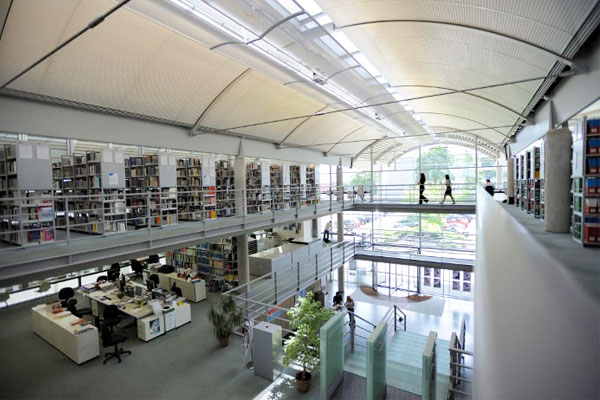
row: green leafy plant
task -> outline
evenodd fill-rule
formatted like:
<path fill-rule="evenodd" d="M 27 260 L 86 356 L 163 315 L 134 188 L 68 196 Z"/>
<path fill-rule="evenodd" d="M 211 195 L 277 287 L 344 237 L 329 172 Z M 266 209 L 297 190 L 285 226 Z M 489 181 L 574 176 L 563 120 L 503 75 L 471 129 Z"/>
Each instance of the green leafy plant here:
<path fill-rule="evenodd" d="M 307 379 L 308 374 L 317 364 L 319 360 L 320 348 L 320 343 L 319 332 L 322 325 L 334 315 L 333 309 L 323 308 L 319 302 L 314 300 L 313 292 L 308 292 L 306 297 L 297 299 L 295 306 L 287 313 L 289 318 L 291 327 L 295 330 L 295 335 L 285 342 L 283 363 L 286 367 L 291 361 L 296 360 L 303 367 L 302 376 L 303 380 Z"/>
<path fill-rule="evenodd" d="M 228 342 L 229 337 L 232 335 L 235 327 L 241 325 L 243 320 L 243 314 L 241 310 L 237 308 L 234 298 L 230 295 L 222 297 L 220 305 L 217 307 L 211 306 L 208 316 L 209 320 L 213 327 L 213 332 L 216 338 L 221 342 L 222 346 L 224 341 Z"/>

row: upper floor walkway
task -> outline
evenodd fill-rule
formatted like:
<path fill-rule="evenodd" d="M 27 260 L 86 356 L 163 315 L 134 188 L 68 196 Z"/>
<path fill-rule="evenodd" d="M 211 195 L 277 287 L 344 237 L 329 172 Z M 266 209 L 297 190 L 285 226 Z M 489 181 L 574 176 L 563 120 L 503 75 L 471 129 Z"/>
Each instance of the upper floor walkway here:
<path fill-rule="evenodd" d="M 101 193 L 86 196 L 53 194 L 36 197 L 32 194 L 0 199 L 2 222 L 0 253 L 0 287 L 21 280 L 25 275 L 30 279 L 37 279 L 48 275 L 68 272 L 191 245 L 224 237 L 233 236 L 324 216 L 345 211 L 388 211 L 426 213 L 474 214 L 474 185 L 459 186 L 455 191 L 456 204 L 440 204 L 444 188 L 439 185 L 428 185 L 426 190 L 430 203 L 419 204 L 418 185 L 320 187 L 318 199 L 286 203 L 280 192 L 269 190 L 268 196 L 263 191 L 260 210 L 251 205 L 250 198 L 256 205 L 257 192 L 249 190 L 230 191 L 226 193 L 211 190 L 188 193 L 183 202 L 182 192 L 152 191 L 129 193 Z M 7 242 L 16 237 L 23 245 L 16 246 Z M 227 196 L 231 199 L 229 203 L 222 200 Z M 231 204 L 235 199 L 238 210 Z M 304 193 L 311 192 L 303 188 Z"/>

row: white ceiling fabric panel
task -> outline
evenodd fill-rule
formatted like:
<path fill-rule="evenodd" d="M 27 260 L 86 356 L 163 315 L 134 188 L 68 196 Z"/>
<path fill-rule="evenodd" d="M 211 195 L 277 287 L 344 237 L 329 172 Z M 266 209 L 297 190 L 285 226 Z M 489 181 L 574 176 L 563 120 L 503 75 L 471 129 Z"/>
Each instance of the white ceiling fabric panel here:
<path fill-rule="evenodd" d="M 321 104 L 299 93 L 256 72 L 252 71 L 238 81 L 213 104 L 201 121 L 202 125 L 218 129 L 229 129 L 244 125 L 294 117 L 311 114 L 323 108 Z M 272 123 L 245 128 L 233 129 L 237 132 L 276 140 L 280 140 L 300 123 L 303 119 L 293 119 L 279 123 Z"/>
<path fill-rule="evenodd" d="M 122 9 L 110 17 L 99 27 L 88 32 L 53 56 L 41 66 L 19 79 L 9 87 L 64 99 L 177 121 L 188 124 L 193 124 L 201 112 L 226 85 L 246 68 L 126 9 Z M 54 15 L 54 6 L 63 2 L 56 0 L 40 2 L 24 0 L 16 3 L 13 8 L 15 13 L 24 15 L 25 21 L 10 20 L 5 31 L 20 40 L 2 40 L 0 47 L 0 57 L 10 59 L 21 53 L 15 45 L 37 43 L 43 43 L 38 56 L 48 51 L 112 6 L 112 2 L 101 0 L 84 0 L 69 13 L 57 6 L 60 15 Z M 30 26 L 51 26 L 59 21 L 65 25 L 63 30 L 51 40 L 37 31 L 30 36 L 26 34 Z M 31 60 L 20 60 L 17 67 L 2 77 L 11 76 L 29 64 Z M 29 13 L 31 8 L 46 11 L 35 15 Z M 70 17 L 65 24 L 63 14 Z"/>
<path fill-rule="evenodd" d="M 564 50 L 577 29 L 594 6 L 597 0 L 506 0 L 502 1 L 486 0 L 461 0 L 447 1 L 425 0 L 317 0 L 317 2 L 333 20 L 337 26 L 341 26 L 368 21 L 396 19 L 437 21 L 465 25 L 500 33 L 530 42 L 558 53 Z"/>
<path fill-rule="evenodd" d="M 364 125 L 359 121 L 349 117 L 343 113 L 333 113 L 328 115 L 312 117 L 296 129 L 286 142 L 302 145 L 307 145 L 313 143 L 334 143 L 341 139 L 350 132 Z M 318 149 L 327 149 L 332 145 L 326 145 Z M 334 110 L 329 107 L 322 111 L 326 112 Z"/>

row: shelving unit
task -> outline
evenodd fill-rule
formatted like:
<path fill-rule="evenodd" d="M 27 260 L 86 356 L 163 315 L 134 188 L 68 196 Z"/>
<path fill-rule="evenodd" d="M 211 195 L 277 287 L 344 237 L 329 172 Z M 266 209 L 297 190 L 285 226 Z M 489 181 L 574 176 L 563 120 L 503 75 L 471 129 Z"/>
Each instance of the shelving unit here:
<path fill-rule="evenodd" d="M 272 193 L 272 206 L 274 210 L 289 209 L 291 197 L 290 190 L 290 166 L 287 162 L 282 164 L 270 164 L 270 185 Z"/>
<path fill-rule="evenodd" d="M 130 157 L 125 163 L 127 182 L 127 187 L 129 194 L 127 199 L 128 223 L 136 227 L 155 226 L 162 226 L 177 223 L 177 165 L 175 154 L 160 153 L 134 157 Z"/>
<path fill-rule="evenodd" d="M 271 206 L 270 177 L 269 163 L 263 159 L 259 161 L 254 161 L 246 163 L 246 199 L 247 213 L 252 214 L 270 210 Z"/>
<path fill-rule="evenodd" d="M 578 177 L 574 173 L 573 185 L 573 236 L 575 240 L 586 246 L 600 246 L 600 118 L 590 119 L 584 118 L 579 126 L 582 130 L 582 140 L 574 143 L 574 148 L 578 146 L 582 156 L 581 168 L 577 168 L 577 172 L 582 174 Z"/>
<path fill-rule="evenodd" d="M 61 163 L 63 174 L 63 192 L 68 202 L 68 209 L 70 230 L 80 232 L 94 234 L 104 234 L 114 232 L 121 232 L 126 230 L 125 170 L 123 152 L 107 149 L 100 151 L 89 151 L 84 155 L 74 155 L 72 159 L 66 156 L 62 156 Z M 57 204 L 57 217 L 62 226 L 66 226 L 66 219 L 67 209 L 63 201 Z"/>
<path fill-rule="evenodd" d="M 218 217 L 226 217 L 235 215 L 235 203 L 236 199 L 234 173 L 234 167 L 233 163 L 227 160 L 221 160 L 216 162 L 215 163 L 215 170 L 216 198 L 217 204 L 216 209 Z"/>
<path fill-rule="evenodd" d="M 233 283 L 237 282 L 237 245 L 236 238 L 227 238 L 216 241 L 201 243 L 198 245 L 167 252 L 167 263 L 177 268 L 189 268 L 200 273 L 206 278 L 211 279 L 224 280 Z"/>
<path fill-rule="evenodd" d="M 319 174 L 318 167 L 314 164 L 310 164 L 306 169 L 306 182 L 307 200 L 307 204 L 311 205 L 319 203 L 319 196 L 320 198 L 319 189 Z"/>
<path fill-rule="evenodd" d="M 14 144 L 6 145 L 0 152 L 0 172 L 3 176 L 0 180 L 0 190 L 5 201 L 0 202 L 0 213 L 2 217 L 0 228 L 0 238 L 4 241 L 9 243 L 23 246 L 50 242 L 55 240 L 56 234 L 54 209 L 52 192 L 53 188 L 53 170 L 50 155 L 50 148 L 46 144 L 31 142 L 18 142 Z"/>

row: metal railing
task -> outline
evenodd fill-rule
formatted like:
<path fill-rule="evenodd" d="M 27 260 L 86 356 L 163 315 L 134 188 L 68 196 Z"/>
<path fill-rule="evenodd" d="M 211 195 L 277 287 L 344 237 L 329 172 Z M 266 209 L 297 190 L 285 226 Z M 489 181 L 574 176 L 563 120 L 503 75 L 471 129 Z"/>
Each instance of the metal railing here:
<path fill-rule="evenodd" d="M 206 224 L 221 218 L 237 218 L 246 223 L 262 217 L 274 219 L 277 213 L 295 211 L 296 215 L 303 211 L 335 211 L 350 207 L 354 204 L 365 201 L 410 204 L 418 204 L 418 185 L 377 185 L 369 186 L 372 196 L 358 196 L 365 191 L 355 186 L 334 187 L 326 185 L 314 186 L 301 185 L 293 187 L 238 190 L 230 189 L 221 190 L 209 189 L 183 191 L 173 188 L 111 189 L 70 187 L 48 193 L 42 191 L 9 189 L 15 196 L 0 198 L 0 240 L 14 244 L 25 245 L 74 240 L 77 233 L 83 233 L 100 235 L 121 234 L 132 230 L 147 229 L 151 239 L 153 229 L 172 225 L 185 221 L 194 221 Z M 465 203 L 474 203 L 475 185 L 455 185 L 469 195 L 463 196 Z M 426 185 L 433 197 L 439 195 L 441 185 Z"/>
<path fill-rule="evenodd" d="M 448 399 L 454 399 L 456 394 L 457 395 L 472 397 L 472 393 L 465 387 L 468 384 L 472 385 L 474 380 L 464 377 L 464 369 L 473 370 L 473 366 L 465 363 L 465 356 L 473 357 L 474 356 L 473 352 L 465 350 L 465 346 L 466 324 L 464 319 L 461 320 L 461 329 L 458 336 L 454 331 L 452 334 L 449 346 L 450 358 L 450 385 L 448 391 Z"/>

